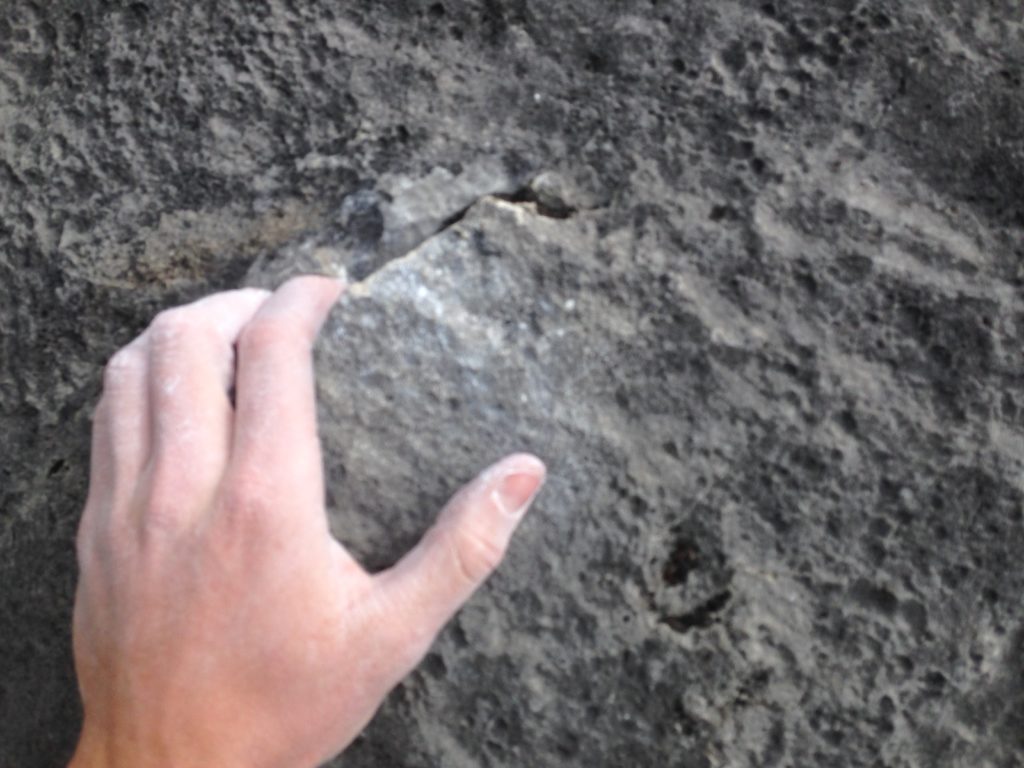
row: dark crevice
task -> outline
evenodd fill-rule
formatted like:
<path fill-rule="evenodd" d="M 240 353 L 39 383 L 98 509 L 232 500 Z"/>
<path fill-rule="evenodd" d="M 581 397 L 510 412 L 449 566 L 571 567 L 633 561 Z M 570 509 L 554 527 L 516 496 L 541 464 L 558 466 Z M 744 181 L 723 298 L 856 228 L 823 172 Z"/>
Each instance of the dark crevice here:
<path fill-rule="evenodd" d="M 528 184 L 511 193 L 495 193 L 479 196 L 468 205 L 449 216 L 436 229 L 433 236 L 437 236 L 460 222 L 467 215 L 470 210 L 482 200 L 491 197 L 509 203 L 518 205 L 533 204 L 538 214 L 545 217 L 563 220 L 570 218 L 579 210 L 559 200 L 552 200 L 542 201 L 529 183 Z"/>
<path fill-rule="evenodd" d="M 477 198 L 473 202 L 446 218 L 437 228 L 433 236 L 437 236 L 458 223 L 465 217 L 471 208 L 479 202 L 481 198 Z M 419 247 L 420 243 L 415 247 Z"/>
<path fill-rule="evenodd" d="M 717 620 L 719 615 L 728 603 L 732 596 L 731 591 L 726 590 L 715 595 L 691 611 L 678 616 L 663 617 L 662 621 L 675 631 L 683 633 L 695 628 L 701 629 L 709 627 Z"/>
<path fill-rule="evenodd" d="M 578 209 L 559 199 L 541 199 L 531 185 L 527 185 L 512 193 L 492 195 L 496 198 L 514 204 L 531 204 L 535 205 L 537 213 L 542 216 L 555 219 L 564 220 L 572 217 Z"/>
<path fill-rule="evenodd" d="M 416 238 L 410 242 L 404 242 L 400 251 L 383 253 L 369 246 L 369 242 L 380 241 L 383 233 L 383 221 L 371 195 L 362 207 L 372 206 L 368 211 L 376 214 L 372 221 L 364 216 L 361 208 L 355 210 L 356 217 L 350 212 L 350 220 L 342 223 L 339 238 L 352 237 L 365 246 L 352 256 L 352 260 L 345 265 L 349 279 L 355 282 L 363 282 L 394 260 L 403 258 L 422 246 L 427 241 L 442 234 L 462 221 L 477 204 L 489 198 L 517 205 L 531 205 L 534 212 L 541 216 L 562 220 L 571 218 L 579 209 L 568 204 L 557 193 L 545 192 L 538 193 L 533 187 L 534 179 L 512 192 L 491 192 L 477 196 L 468 204 L 444 218 L 429 235 Z M 278 250 L 262 258 L 265 264 L 275 261 L 286 251 Z M 357 231 L 370 225 L 374 226 L 367 234 Z"/>
<path fill-rule="evenodd" d="M 675 543 L 669 558 L 662 569 L 662 577 L 666 585 L 671 587 L 685 584 L 691 574 L 698 566 L 700 562 L 700 554 L 697 545 L 686 537 L 680 537 Z"/>

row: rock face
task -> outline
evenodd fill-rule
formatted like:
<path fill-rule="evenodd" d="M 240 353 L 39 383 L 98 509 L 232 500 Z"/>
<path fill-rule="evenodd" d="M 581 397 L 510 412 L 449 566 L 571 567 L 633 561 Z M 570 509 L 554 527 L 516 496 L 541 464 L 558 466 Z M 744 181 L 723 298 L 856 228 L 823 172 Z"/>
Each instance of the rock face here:
<path fill-rule="evenodd" d="M 104 359 L 138 332 L 158 308 L 240 283 L 273 284 L 291 272 L 347 270 L 355 284 L 326 327 L 317 358 L 332 527 L 371 568 L 387 565 L 419 535 L 454 487 L 509 449 L 532 449 L 550 464 L 550 481 L 499 574 L 455 621 L 337 766 L 969 766 L 1007 768 L 1024 764 L 1024 301 L 1024 27 L 1017 2 L 573 2 L 137 2 L 10 2 L 0 12 L 0 743 L 0 766 L 52 766 L 67 758 L 80 722 L 68 638 L 75 575 L 73 536 L 86 485 L 89 417 Z"/>

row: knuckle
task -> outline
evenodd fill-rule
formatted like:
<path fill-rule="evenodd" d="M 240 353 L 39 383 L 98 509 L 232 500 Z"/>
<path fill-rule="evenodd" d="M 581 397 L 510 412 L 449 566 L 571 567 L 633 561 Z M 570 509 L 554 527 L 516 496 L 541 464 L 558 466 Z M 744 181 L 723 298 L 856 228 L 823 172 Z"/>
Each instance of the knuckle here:
<path fill-rule="evenodd" d="M 149 331 L 152 343 L 157 347 L 173 346 L 183 338 L 192 335 L 199 329 L 200 323 L 195 313 L 190 312 L 184 307 L 179 307 L 160 312 L 151 323 Z"/>
<path fill-rule="evenodd" d="M 174 537 L 188 527 L 192 514 L 197 506 L 202 503 L 193 484 L 188 479 L 183 477 L 176 465 L 159 462 L 154 467 L 145 496 L 141 503 L 141 529 L 145 534 L 159 537 Z"/>
<path fill-rule="evenodd" d="M 264 301 L 272 295 L 272 291 L 262 288 L 249 287 L 240 289 L 239 288 L 238 295 L 262 301 Z"/>
<path fill-rule="evenodd" d="M 263 525 L 270 515 L 272 505 L 269 495 L 265 490 L 263 479 L 248 476 L 236 477 L 226 487 L 221 498 L 220 509 L 221 515 L 232 527 L 245 529 Z"/>
<path fill-rule="evenodd" d="M 137 345 L 130 345 L 117 351 L 109 360 L 104 370 L 103 379 L 104 389 L 116 389 L 139 374 L 145 365 L 145 358 Z"/>
<path fill-rule="evenodd" d="M 471 584 L 476 584 L 482 581 L 497 568 L 503 558 L 505 549 L 501 542 L 479 532 L 468 526 L 460 526 L 449 530 L 445 533 L 456 568 L 461 577 Z"/>
<path fill-rule="evenodd" d="M 166 493 L 154 492 L 146 501 L 143 507 L 142 526 L 145 533 L 159 536 L 178 533 L 184 528 L 185 514 L 184 516 L 181 502 Z"/>

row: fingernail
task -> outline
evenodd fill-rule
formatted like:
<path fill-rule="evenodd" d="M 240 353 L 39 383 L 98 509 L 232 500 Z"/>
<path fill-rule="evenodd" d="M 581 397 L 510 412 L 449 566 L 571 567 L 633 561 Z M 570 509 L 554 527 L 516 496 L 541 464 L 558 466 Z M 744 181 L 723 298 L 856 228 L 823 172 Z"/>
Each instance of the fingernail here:
<path fill-rule="evenodd" d="M 492 493 L 492 497 L 501 510 L 511 517 L 517 519 L 525 513 L 542 486 L 544 481 L 544 473 L 542 468 L 540 472 L 515 470 L 501 479 Z"/>

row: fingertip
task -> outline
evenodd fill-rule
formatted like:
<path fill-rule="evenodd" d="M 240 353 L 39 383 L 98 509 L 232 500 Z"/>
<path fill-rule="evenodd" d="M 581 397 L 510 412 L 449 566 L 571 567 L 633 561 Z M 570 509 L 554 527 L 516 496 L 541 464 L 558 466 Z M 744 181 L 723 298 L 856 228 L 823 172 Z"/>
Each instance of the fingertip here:
<path fill-rule="evenodd" d="M 330 277 L 318 276 L 314 278 L 317 282 L 317 290 L 319 291 L 320 307 L 320 315 L 318 327 L 323 325 L 334 306 L 336 305 L 347 287 L 346 283 L 339 279 Z"/>
<path fill-rule="evenodd" d="M 546 466 L 544 462 L 534 454 L 523 452 L 512 454 L 512 455 L 503 460 L 514 464 L 523 471 L 529 471 L 542 477 L 546 474 Z"/>
<path fill-rule="evenodd" d="M 547 468 L 543 461 L 533 454 L 520 452 L 505 457 L 485 469 L 479 476 L 479 480 L 485 484 L 489 484 L 502 477 L 521 473 L 539 478 L 539 482 L 543 482 L 546 477 Z"/>
<path fill-rule="evenodd" d="M 342 277 L 338 276 L 316 275 L 309 278 L 315 280 L 321 285 L 325 295 L 332 296 L 332 302 L 337 300 L 347 287 L 347 281 Z"/>
<path fill-rule="evenodd" d="M 289 279 L 276 290 L 271 298 L 263 306 L 260 315 L 262 319 L 289 317 L 298 319 L 310 340 L 315 336 L 345 288 L 344 282 L 334 278 L 317 275 L 304 275 Z"/>
<path fill-rule="evenodd" d="M 344 278 L 321 275 L 300 275 L 289 279 L 278 288 L 278 292 L 289 294 L 293 293 L 314 294 L 319 298 L 323 298 L 326 302 L 332 303 L 338 299 L 347 286 L 347 282 Z"/>
<path fill-rule="evenodd" d="M 477 487 L 478 498 L 487 498 L 506 520 L 504 524 L 514 528 L 526 512 L 541 489 L 546 478 L 546 467 L 542 461 L 534 455 L 526 453 L 518 453 L 506 457 L 485 470 L 478 478 Z"/>

